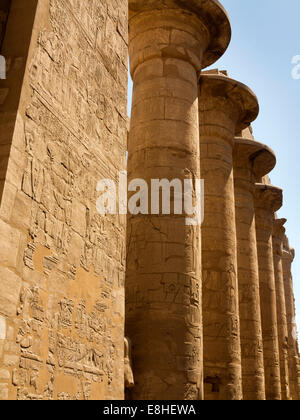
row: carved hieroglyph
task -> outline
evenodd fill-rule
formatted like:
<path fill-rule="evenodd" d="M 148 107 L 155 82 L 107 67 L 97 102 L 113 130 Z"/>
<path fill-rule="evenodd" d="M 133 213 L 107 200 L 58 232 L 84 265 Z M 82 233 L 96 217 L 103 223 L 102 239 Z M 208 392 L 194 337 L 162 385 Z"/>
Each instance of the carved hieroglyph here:
<path fill-rule="evenodd" d="M 233 173 L 233 155 L 234 135 L 249 125 L 258 115 L 258 105 L 256 97 L 247 87 L 217 71 L 209 71 L 201 76 L 199 86 L 199 110 L 201 169 L 201 178 L 205 181 L 204 208 L 204 221 L 201 228 L 202 232 L 203 309 L 204 353 L 204 369 L 205 399 L 213 400 L 218 399 L 242 399 L 241 357 L 238 294 L 235 207 Z"/>
<path fill-rule="evenodd" d="M 11 147 L 0 210 L 0 235 L 2 240 L 0 254 L 0 366 L 1 374 L 0 398 L 19 399 L 121 399 L 124 395 L 124 327 L 125 218 L 120 216 L 100 216 L 96 210 L 96 185 L 103 177 L 118 180 L 118 172 L 126 168 L 127 117 L 126 113 L 127 83 L 127 5 L 125 0 L 39 0 L 30 33 L 28 56 L 21 57 L 21 63 L 26 63 L 24 80 L 16 109 L 12 108 L 15 90 L 11 90 L 1 107 L 1 124 L 8 120 L 13 127 L 13 136 L 7 140 L 1 132 L 1 141 Z M 13 48 L 12 30 L 26 19 L 34 1 L 15 0 L 9 17 L 3 47 L 4 51 Z M 7 84 L 13 84 L 18 68 L 14 65 L 8 74 Z"/>
<path fill-rule="evenodd" d="M 239 311 L 241 340 L 242 375 L 243 385 L 243 400 L 265 400 L 265 383 L 260 302 L 258 264 L 255 221 L 254 201 L 255 183 L 264 175 L 272 170 L 276 163 L 275 155 L 268 147 L 248 137 L 246 138 L 236 137 L 234 144 L 234 157 L 233 161 L 234 167 L 235 200 L 237 239 Z"/>
<path fill-rule="evenodd" d="M 142 178 L 151 186 L 151 179 L 193 179 L 200 178 L 198 107 L 198 75 L 201 68 L 214 62 L 226 50 L 230 37 L 230 26 L 226 15 L 219 3 L 214 1 L 196 2 L 171 0 L 146 2 L 141 0 L 130 0 L 130 50 L 131 72 L 134 84 L 129 146 L 128 179 Z M 185 215 L 175 215 L 173 208 L 170 215 L 151 216 L 147 215 L 129 216 L 128 221 L 128 260 L 126 278 L 126 331 L 133 344 L 133 358 L 135 385 L 132 391 L 132 398 L 140 399 L 202 399 L 202 362 L 201 267 L 200 232 L 199 226 L 186 226 Z"/>
<path fill-rule="evenodd" d="M 273 254 L 272 237 L 274 214 L 282 205 L 282 190 L 270 185 L 256 184 L 255 199 L 255 210 L 256 230 L 258 253 L 259 279 L 260 283 L 261 314 L 262 322 L 263 344 L 266 391 L 266 396 L 267 400 L 281 400 L 281 388 L 279 358 L 276 296 Z"/>

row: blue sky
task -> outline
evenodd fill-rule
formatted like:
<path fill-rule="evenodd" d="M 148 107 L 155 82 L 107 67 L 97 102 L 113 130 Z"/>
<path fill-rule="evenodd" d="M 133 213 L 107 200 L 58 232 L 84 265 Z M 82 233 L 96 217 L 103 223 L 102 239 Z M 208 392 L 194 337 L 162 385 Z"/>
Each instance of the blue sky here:
<path fill-rule="evenodd" d="M 292 62 L 292 58 L 300 54 L 300 0 L 294 0 L 236 0 L 221 0 L 230 17 L 233 31 L 231 44 L 224 55 L 212 68 L 227 69 L 230 76 L 248 85 L 257 94 L 260 104 L 260 114 L 257 120 L 253 123 L 254 135 L 257 140 L 270 146 L 275 152 L 277 156 L 277 165 L 270 175 L 273 184 L 284 189 L 284 204 L 278 216 L 289 219 L 286 226 L 291 245 L 296 251 L 296 257 L 293 268 L 295 294 L 298 311 L 297 318 L 298 328 L 300 332 L 300 231 L 299 227 L 300 213 L 300 79 L 294 80 L 292 76 L 292 69 L 296 66 Z M 131 91 L 132 85 L 130 80 L 129 107 L 131 102 Z"/>

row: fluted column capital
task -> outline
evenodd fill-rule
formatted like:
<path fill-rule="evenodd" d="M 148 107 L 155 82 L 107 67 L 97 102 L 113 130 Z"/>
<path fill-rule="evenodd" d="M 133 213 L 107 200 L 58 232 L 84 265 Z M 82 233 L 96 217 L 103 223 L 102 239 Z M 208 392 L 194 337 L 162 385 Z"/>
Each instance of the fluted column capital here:
<path fill-rule="evenodd" d="M 228 16 L 222 5 L 216 0 L 129 0 L 129 32 L 130 42 L 129 46 L 131 70 L 132 77 L 138 66 L 149 59 L 160 58 L 174 58 L 188 61 L 198 71 L 212 64 L 224 54 L 230 42 L 231 36 L 231 28 Z"/>
<path fill-rule="evenodd" d="M 251 168 L 256 180 L 256 182 L 274 169 L 276 162 L 276 157 L 274 151 L 266 145 L 258 141 L 249 138 L 239 137 L 235 137 L 234 147 L 233 162 L 235 168 L 242 168 L 246 166 Z"/>
<path fill-rule="evenodd" d="M 285 230 L 284 226 L 287 221 L 287 219 L 274 219 L 273 226 L 273 250 L 274 254 L 280 257 L 282 257 L 283 251 L 283 243 L 285 234 Z"/>
<path fill-rule="evenodd" d="M 210 126 L 210 120 L 217 121 L 223 127 L 236 134 L 240 133 L 244 129 L 248 127 L 257 117 L 259 113 L 259 104 L 256 96 L 249 87 L 240 82 L 230 78 L 223 72 L 215 71 L 211 71 L 203 72 L 199 81 L 199 97 L 200 103 L 199 105 L 200 111 L 203 115 L 203 125 Z"/>
<path fill-rule="evenodd" d="M 233 158 L 233 162 L 235 183 L 235 187 L 244 190 L 248 190 L 253 193 L 255 189 L 255 183 L 264 176 L 268 174 L 276 166 L 276 157 L 274 152 L 266 145 L 255 140 L 241 137 L 235 137 L 234 141 Z"/>
<path fill-rule="evenodd" d="M 258 209 L 268 210 L 272 214 L 279 210 L 282 206 L 283 198 L 283 191 L 279 188 L 272 185 L 269 185 L 257 183 L 255 185 L 255 207 Z"/>
<path fill-rule="evenodd" d="M 287 219 L 283 218 L 279 219 L 274 219 L 273 230 L 273 237 L 278 239 L 283 243 L 286 230 L 284 227 L 287 221 Z"/>
<path fill-rule="evenodd" d="M 289 249 L 283 248 L 283 251 L 282 258 L 289 261 L 291 264 L 294 261 L 295 257 L 295 250 L 293 249 Z"/>

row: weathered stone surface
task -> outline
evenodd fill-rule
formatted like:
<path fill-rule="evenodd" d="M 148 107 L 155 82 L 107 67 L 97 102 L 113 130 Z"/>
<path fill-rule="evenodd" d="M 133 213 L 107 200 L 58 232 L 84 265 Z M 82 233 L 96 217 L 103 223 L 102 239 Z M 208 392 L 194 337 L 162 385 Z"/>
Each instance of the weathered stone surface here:
<path fill-rule="evenodd" d="M 255 221 L 254 199 L 255 183 L 275 166 L 276 160 L 274 153 L 266 146 L 248 137 L 236 137 L 234 144 L 233 164 L 234 170 L 235 202 L 237 237 L 238 275 L 239 309 L 241 342 L 242 375 L 244 400 L 265 400 L 265 384 L 262 335 L 259 284 L 259 277 Z M 249 136 L 250 132 L 243 134 Z"/>
<path fill-rule="evenodd" d="M 283 243 L 285 231 L 284 224 L 286 223 L 286 219 L 274 219 L 273 238 L 274 271 L 275 277 L 276 296 L 277 318 L 278 330 L 279 350 L 280 362 L 281 384 L 282 400 L 290 400 L 289 366 L 288 363 L 288 332 L 286 308 L 284 285 L 282 260 L 283 248 Z"/>
<path fill-rule="evenodd" d="M 129 140 L 129 155 L 128 168 L 129 182 L 136 178 L 142 178 L 151 186 L 151 179 L 200 179 L 198 108 L 198 73 L 204 65 L 216 60 L 226 49 L 230 35 L 230 26 L 226 15 L 217 2 L 145 2 L 130 0 L 130 54 L 131 72 L 134 84 L 131 122 Z M 132 398 L 145 399 L 203 399 L 202 355 L 203 351 L 201 303 L 201 255 L 199 226 L 186 226 L 186 215 L 175 215 L 173 208 L 170 215 L 159 214 L 153 217 L 148 215 L 128 216 L 128 259 L 126 279 L 126 331 L 132 342 L 135 385 L 131 393 Z M 210 42 L 220 44 L 214 49 Z M 217 38 L 214 31 L 219 31 Z"/>
<path fill-rule="evenodd" d="M 125 264 L 125 219 L 117 216 L 100 216 L 96 209 L 96 183 L 103 178 L 118 179 L 119 171 L 126 169 L 127 121 L 127 62 L 128 58 L 127 27 L 128 3 L 122 0 L 83 1 L 71 0 L 13 0 L 9 13 L 1 51 L 10 63 L 6 80 L 1 82 L 7 93 L 0 106 L 1 175 L 0 246 L 0 341 L 5 340 L 0 358 L 1 379 L 9 382 L 0 389 L 1 397 L 7 399 L 120 399 L 124 396 L 124 288 Z"/>
<path fill-rule="evenodd" d="M 7 400 L 9 395 L 8 391 L 8 387 L 7 384 L 0 384 L 0 400 Z"/>
<path fill-rule="evenodd" d="M 210 71 L 201 76 L 199 88 L 199 115 L 201 158 L 201 176 L 205 183 L 204 210 L 205 214 L 202 230 L 203 307 L 205 399 L 242 399 L 241 357 L 237 267 L 237 253 L 233 169 L 233 154 L 234 136 L 253 121 L 258 114 L 258 104 L 255 95 L 245 86 L 229 78 L 221 72 L 215 71 Z"/>
<path fill-rule="evenodd" d="M 129 338 L 125 337 L 124 340 L 124 382 L 125 390 L 128 390 L 134 387 L 135 383 L 134 382 L 134 378 L 132 368 L 132 347 L 131 342 Z"/>
<path fill-rule="evenodd" d="M 9 370 L 4 369 L 0 369 L 0 381 L 8 381 L 10 378 L 10 374 Z"/>
<path fill-rule="evenodd" d="M 5 340 L 6 338 L 6 318 L 0 315 L 0 340 Z"/>
<path fill-rule="evenodd" d="M 256 184 L 255 197 L 255 208 L 256 230 L 258 253 L 261 311 L 263 342 L 266 394 L 267 400 L 281 400 L 281 388 L 279 358 L 278 330 L 277 317 L 275 278 L 274 270 L 272 238 L 274 214 L 282 205 L 282 190 L 270 185 L 260 184 Z"/>
<path fill-rule="evenodd" d="M 300 399 L 300 368 L 291 265 L 294 255 L 283 232 L 282 222 L 274 216 L 282 201 L 282 191 L 272 186 L 268 175 L 276 163 L 274 154 L 268 147 L 255 141 L 250 123 L 258 115 L 258 101 L 248 87 L 229 78 L 226 71 L 210 70 L 200 74 L 204 68 L 214 63 L 227 49 L 231 35 L 229 18 L 218 0 L 0 0 L 0 54 L 6 58 L 6 78 L 0 82 L 0 399 L 21 400 L 155 399 L 226 400 Z M 187 225 L 186 214 L 180 216 L 172 207 L 178 199 L 171 188 L 171 215 L 156 208 L 151 216 L 142 214 L 128 216 L 128 233 L 124 208 L 120 215 L 100 215 L 96 207 L 99 196 L 96 186 L 101 179 L 114 180 L 119 188 L 120 170 L 124 176 L 127 168 L 130 180 L 141 178 L 150 186 L 152 180 L 183 181 L 205 179 L 204 226 Z M 130 29 L 130 64 L 134 87 L 130 129 L 127 113 L 128 22 Z M 126 278 L 126 338 L 125 333 L 125 270 Z"/>
<path fill-rule="evenodd" d="M 286 310 L 288 333 L 288 351 L 289 373 L 290 394 L 293 400 L 299 400 L 300 398 L 299 362 L 299 356 L 297 338 L 296 316 L 294 299 L 293 282 L 291 267 L 293 261 L 295 257 L 295 253 L 294 249 L 291 249 L 287 238 L 285 235 L 283 243 L 282 262 L 283 276 L 285 296 Z"/>
<path fill-rule="evenodd" d="M 12 271 L 7 268 L 1 267 L 0 268 L 1 290 L 2 288 L 3 292 L 0 296 L 0 312 L 7 317 L 16 317 L 17 308 L 19 300 L 19 296 L 21 288 L 21 278 Z"/>
<path fill-rule="evenodd" d="M 0 248 L 0 259 L 4 266 L 14 268 L 17 266 L 18 255 L 19 251 L 20 239 L 21 236 L 19 231 L 13 227 L 1 220 L 0 221 L 0 237 L 5 239 L 5 246 Z"/>

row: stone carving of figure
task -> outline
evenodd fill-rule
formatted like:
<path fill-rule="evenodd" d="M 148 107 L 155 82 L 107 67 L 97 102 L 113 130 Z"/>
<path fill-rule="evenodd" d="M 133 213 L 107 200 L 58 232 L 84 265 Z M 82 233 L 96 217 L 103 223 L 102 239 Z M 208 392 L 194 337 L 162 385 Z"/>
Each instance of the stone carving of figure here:
<path fill-rule="evenodd" d="M 124 371 L 125 389 L 129 389 L 134 387 L 134 380 L 131 362 L 131 342 L 129 338 L 125 337 L 124 340 Z"/>

